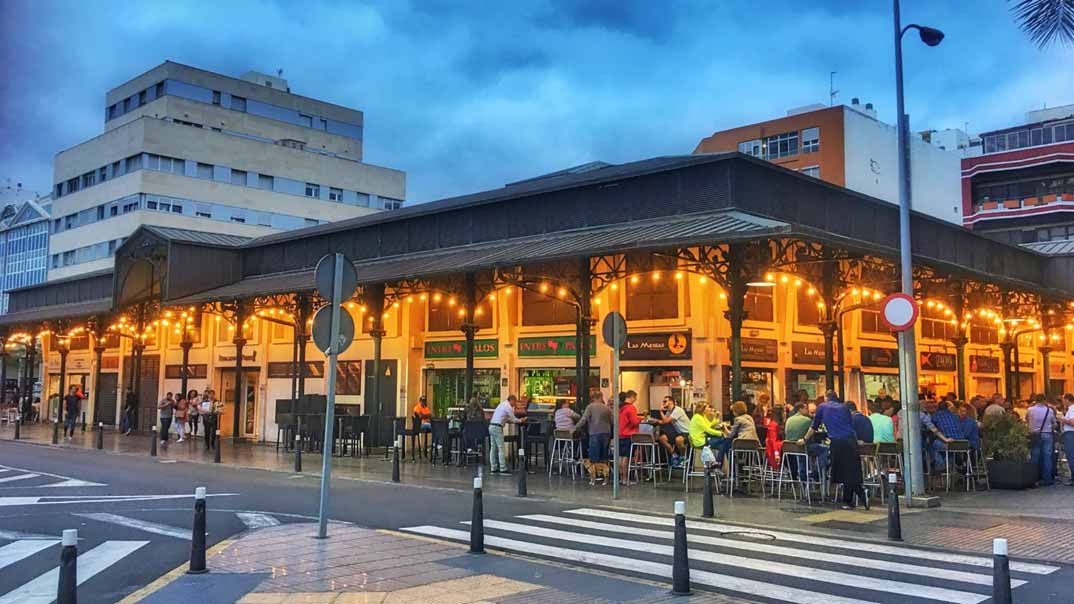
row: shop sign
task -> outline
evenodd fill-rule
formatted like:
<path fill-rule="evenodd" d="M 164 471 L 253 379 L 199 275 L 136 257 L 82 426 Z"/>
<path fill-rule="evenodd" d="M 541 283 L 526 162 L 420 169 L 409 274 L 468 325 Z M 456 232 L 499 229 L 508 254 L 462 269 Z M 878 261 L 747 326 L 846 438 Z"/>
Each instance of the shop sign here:
<path fill-rule="evenodd" d="M 969 371 L 975 373 L 1000 373 L 1000 359 L 996 357 L 980 355 L 971 355 L 969 361 Z"/>
<path fill-rule="evenodd" d="M 466 357 L 466 340 L 451 340 L 447 341 L 425 341 L 424 356 L 428 359 L 453 359 Z M 478 358 L 498 358 L 498 339 L 480 339 L 474 341 L 473 357 Z"/>
<path fill-rule="evenodd" d="M 898 359 L 898 353 L 897 349 L 873 347 L 861 347 L 861 366 L 867 367 L 898 368 L 899 364 Z"/>
<path fill-rule="evenodd" d="M 546 337 L 532 337 L 518 338 L 518 357 L 547 357 L 552 356 L 575 357 L 577 351 L 576 340 L 574 336 L 550 336 Z M 589 343 L 589 351 L 591 357 L 596 355 L 596 336 L 590 336 Z"/>
<path fill-rule="evenodd" d="M 1024 354 L 1018 359 L 1017 369 L 1016 371 L 1020 373 L 1031 373 L 1035 371 L 1035 359 L 1032 355 Z M 1015 367 L 1015 364 L 1012 358 L 1011 367 Z"/>
<path fill-rule="evenodd" d="M 1057 374 L 1064 374 L 1066 370 L 1066 364 L 1061 362 L 1051 361 L 1049 365 L 1050 373 L 1054 375 Z"/>
<path fill-rule="evenodd" d="M 691 358 L 692 344 L 692 334 L 691 330 L 656 333 L 628 333 L 625 344 L 620 356 L 621 360 L 679 360 Z"/>
<path fill-rule="evenodd" d="M 207 365 L 203 364 L 188 364 L 186 377 L 194 379 L 203 379 L 207 377 Z M 165 379 L 181 379 L 183 376 L 183 367 L 180 363 L 179 365 L 166 365 L 165 370 Z"/>
<path fill-rule="evenodd" d="M 956 371 L 957 366 L 956 355 L 951 353 L 933 352 L 919 352 L 920 364 L 922 370 L 939 371 Z"/>
<path fill-rule="evenodd" d="M 824 344 L 817 342 L 792 342 L 792 363 L 797 364 L 822 365 L 825 363 L 825 357 Z"/>
<path fill-rule="evenodd" d="M 774 339 L 743 338 L 741 344 L 741 359 L 745 362 L 778 362 L 778 341 Z"/>
<path fill-rule="evenodd" d="M 118 369 L 119 365 L 119 356 L 103 356 L 101 362 L 101 369 Z"/>
<path fill-rule="evenodd" d="M 247 361 L 256 362 L 256 350 L 251 352 L 242 354 L 242 359 L 244 362 Z M 233 354 L 229 355 L 222 355 L 224 354 L 218 356 L 218 362 L 232 362 L 236 361 L 236 355 Z"/>

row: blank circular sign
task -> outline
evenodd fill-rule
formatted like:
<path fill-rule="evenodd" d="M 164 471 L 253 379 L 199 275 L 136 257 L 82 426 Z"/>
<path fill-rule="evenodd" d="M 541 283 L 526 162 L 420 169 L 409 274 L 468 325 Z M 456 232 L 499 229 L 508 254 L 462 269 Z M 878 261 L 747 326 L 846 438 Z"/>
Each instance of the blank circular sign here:
<path fill-rule="evenodd" d="M 901 331 L 912 328 L 917 319 L 919 310 L 915 300 L 909 295 L 902 293 L 895 293 L 886 297 L 882 303 L 882 311 L 881 315 L 884 322 L 889 328 L 895 331 Z"/>

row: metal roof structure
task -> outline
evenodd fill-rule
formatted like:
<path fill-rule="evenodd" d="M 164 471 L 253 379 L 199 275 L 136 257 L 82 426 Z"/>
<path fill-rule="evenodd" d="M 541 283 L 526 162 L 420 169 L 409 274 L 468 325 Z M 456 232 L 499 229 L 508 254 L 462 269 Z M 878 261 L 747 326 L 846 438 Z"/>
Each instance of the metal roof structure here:
<path fill-rule="evenodd" d="M 1051 256 L 1065 255 L 1074 254 L 1074 240 L 1064 240 L 1062 241 L 1057 241 L 1041 242 L 1022 244 L 1022 246 L 1035 252 L 1046 255 Z"/>
<path fill-rule="evenodd" d="M 236 247 L 244 244 L 254 238 L 221 233 L 198 231 L 179 228 L 150 225 L 143 225 L 142 228 L 166 240 L 184 243 L 224 247 Z"/>

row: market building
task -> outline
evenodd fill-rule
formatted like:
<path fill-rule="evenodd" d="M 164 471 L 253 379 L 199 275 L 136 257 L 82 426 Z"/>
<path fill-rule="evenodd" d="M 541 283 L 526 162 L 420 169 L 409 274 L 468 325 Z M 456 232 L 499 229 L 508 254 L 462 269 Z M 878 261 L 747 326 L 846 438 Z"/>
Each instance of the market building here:
<path fill-rule="evenodd" d="M 221 426 L 225 435 L 260 440 L 276 439 L 276 401 L 324 390 L 324 357 L 309 341 L 309 317 L 322 302 L 315 293 L 313 267 L 326 253 L 342 252 L 355 262 L 360 290 L 345 305 L 362 331 L 340 359 L 336 403 L 373 417 L 371 439 L 382 443 L 392 417 L 401 416 L 424 393 L 438 415 L 474 396 L 493 404 L 509 393 L 529 393 L 539 405 L 611 386 L 611 351 L 598 336 L 600 322 L 613 309 L 625 315 L 630 333 L 621 354 L 620 386 L 638 391 L 643 412 L 668 395 L 688 404 L 701 399 L 716 401 L 726 410 L 733 400 L 766 392 L 777 401 L 834 388 L 853 401 L 876 396 L 881 387 L 899 397 L 895 339 L 880 319 L 877 302 L 898 287 L 898 211 L 893 205 L 740 153 L 655 158 L 526 181 L 491 190 L 374 215 L 251 239 L 182 229 L 142 226 L 117 249 L 115 269 L 14 291 L 9 314 L 0 319 L 8 354 L 23 355 L 38 341 L 46 360 L 46 393 L 60 392 L 62 384 L 86 379 L 92 419 L 118 422 L 118 401 L 129 388 L 139 400 L 138 424 L 146 430 L 156 422 L 155 401 L 165 393 L 212 387 L 227 404 Z M 986 238 L 939 219 L 913 214 L 915 277 L 922 313 L 918 325 L 921 389 L 967 397 L 999 391 L 1015 396 L 1071 389 L 1070 355 L 1074 292 L 1074 255 L 1048 255 Z"/>

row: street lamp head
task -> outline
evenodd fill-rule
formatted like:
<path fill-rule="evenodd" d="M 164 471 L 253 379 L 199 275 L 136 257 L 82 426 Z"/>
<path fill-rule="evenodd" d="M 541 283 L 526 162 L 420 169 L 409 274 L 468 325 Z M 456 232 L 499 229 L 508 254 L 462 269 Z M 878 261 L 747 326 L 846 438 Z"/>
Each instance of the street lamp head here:
<path fill-rule="evenodd" d="M 944 38 L 944 33 L 937 29 L 924 26 L 918 26 L 919 33 L 921 41 L 931 47 L 939 45 Z"/>

